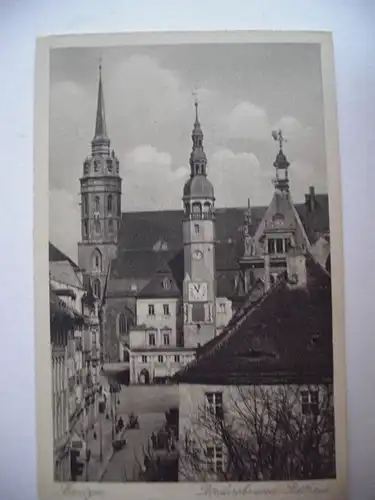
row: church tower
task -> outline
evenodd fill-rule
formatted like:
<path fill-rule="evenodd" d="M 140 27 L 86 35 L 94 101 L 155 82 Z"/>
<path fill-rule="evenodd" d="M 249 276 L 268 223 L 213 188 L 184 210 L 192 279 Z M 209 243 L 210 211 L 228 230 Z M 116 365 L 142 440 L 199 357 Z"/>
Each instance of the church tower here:
<path fill-rule="evenodd" d="M 216 292 L 215 269 L 215 249 L 214 192 L 213 186 L 207 178 L 207 160 L 203 145 L 203 134 L 198 116 L 198 103 L 196 100 L 195 107 L 196 116 L 192 136 L 193 146 L 190 158 L 191 175 L 184 187 L 183 194 L 184 214 L 183 223 L 184 269 L 183 299 L 184 305 L 184 324 L 183 335 L 185 347 L 194 348 L 203 345 L 215 336 L 216 330 Z"/>
<path fill-rule="evenodd" d="M 81 240 L 78 244 L 78 264 L 90 278 L 93 290 L 97 297 L 102 298 L 110 261 L 116 257 L 118 236 L 121 219 L 121 178 L 119 174 L 119 161 L 114 152 L 110 150 L 110 141 L 107 135 L 101 69 L 100 65 L 95 131 L 95 135 L 91 143 L 91 153 L 83 163 L 83 175 L 80 180 L 81 210 Z"/>

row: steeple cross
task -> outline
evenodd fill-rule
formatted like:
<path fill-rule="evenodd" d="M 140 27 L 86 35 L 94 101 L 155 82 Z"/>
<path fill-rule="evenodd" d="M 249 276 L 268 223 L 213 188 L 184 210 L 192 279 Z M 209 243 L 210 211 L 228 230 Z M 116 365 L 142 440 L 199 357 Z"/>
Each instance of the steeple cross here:
<path fill-rule="evenodd" d="M 279 143 L 279 147 L 280 151 L 282 151 L 283 143 L 288 141 L 284 138 L 281 130 L 280 128 L 278 131 L 272 131 L 272 135 L 273 139 Z"/>

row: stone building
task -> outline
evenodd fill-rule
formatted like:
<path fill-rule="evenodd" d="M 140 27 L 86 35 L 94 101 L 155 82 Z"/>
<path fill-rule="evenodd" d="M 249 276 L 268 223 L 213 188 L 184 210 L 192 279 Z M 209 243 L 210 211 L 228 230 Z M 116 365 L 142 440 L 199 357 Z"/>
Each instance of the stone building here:
<path fill-rule="evenodd" d="M 73 337 L 74 325 L 74 314 L 68 309 L 63 301 L 50 289 L 50 324 L 51 360 L 52 382 L 52 405 L 53 427 L 54 461 L 54 474 L 55 480 L 70 480 L 70 436 L 69 413 L 68 361 L 68 345 L 71 341 Z"/>
<path fill-rule="evenodd" d="M 275 194 L 268 207 L 251 207 L 249 203 L 237 208 L 218 208 L 219 200 L 215 200 L 214 187 L 210 181 L 208 163 L 203 144 L 203 135 L 196 102 L 192 139 L 193 145 L 190 157 L 190 177 L 181 188 L 182 210 L 121 213 L 121 182 L 118 159 L 110 149 L 110 143 L 106 129 L 102 79 L 100 74 L 96 124 L 91 154 L 84 162 L 81 183 L 81 206 L 82 239 L 79 245 L 79 265 L 91 281 L 94 291 L 103 301 L 103 349 L 105 363 L 141 363 L 137 368 L 130 366 L 132 380 L 138 380 L 140 366 L 145 363 L 151 366 L 147 351 L 154 352 L 154 346 L 148 343 L 150 337 L 140 333 L 154 328 L 159 336 L 165 328 L 172 328 L 173 344 L 162 352 L 159 345 L 156 357 L 165 360 L 165 374 L 174 371 L 170 357 L 178 356 L 175 352 L 168 354 L 168 348 L 198 350 L 222 331 L 235 311 L 250 292 L 255 302 L 264 292 L 264 266 L 269 268 L 267 288 L 286 270 L 286 255 L 289 248 L 297 245 L 307 250 L 324 268 L 329 260 L 329 222 L 327 194 L 317 194 L 314 188 L 306 186 L 308 193 L 303 203 L 295 203 L 290 194 L 288 172 L 289 163 L 283 150 L 283 140 L 280 132 L 273 137 L 280 143 L 275 162 Z M 131 345 L 137 350 L 132 357 Z"/>
<path fill-rule="evenodd" d="M 287 268 L 277 280 L 270 283 L 269 267 L 264 268 L 264 295 L 255 304 L 250 293 L 221 335 L 207 344 L 198 359 L 176 374 L 174 381 L 179 383 L 179 425 L 180 433 L 179 480 L 205 481 L 209 480 L 234 481 L 318 479 L 335 477 L 333 386 L 333 359 L 331 285 L 330 276 L 308 252 L 292 249 L 287 252 Z"/>
<path fill-rule="evenodd" d="M 60 398 L 59 409 L 54 405 L 54 432 L 61 439 L 66 439 L 66 453 L 64 467 L 60 466 L 55 477 L 60 480 L 66 480 L 70 466 L 68 449 L 76 447 L 82 449 L 86 447 L 85 441 L 87 433 L 97 421 L 100 392 L 101 387 L 99 382 L 100 368 L 100 342 L 99 301 L 93 294 L 89 283 L 84 283 L 84 277 L 77 265 L 50 243 L 50 274 L 51 304 L 51 334 L 53 386 L 53 400 Z M 63 312 L 64 316 L 52 312 L 56 309 L 56 303 Z M 58 386 L 59 396 L 55 394 Z M 63 321 L 56 323 L 59 317 Z M 64 430 L 61 436 L 62 426 Z M 63 416 L 59 416 L 62 411 Z"/>

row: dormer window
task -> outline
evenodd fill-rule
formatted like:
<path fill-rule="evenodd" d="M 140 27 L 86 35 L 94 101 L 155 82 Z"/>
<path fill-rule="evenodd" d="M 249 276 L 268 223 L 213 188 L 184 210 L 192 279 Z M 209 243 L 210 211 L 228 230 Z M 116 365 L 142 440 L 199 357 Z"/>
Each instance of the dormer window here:
<path fill-rule="evenodd" d="M 165 290 L 169 290 L 171 288 L 171 284 L 169 279 L 167 277 L 163 279 L 162 284 L 162 288 Z"/>

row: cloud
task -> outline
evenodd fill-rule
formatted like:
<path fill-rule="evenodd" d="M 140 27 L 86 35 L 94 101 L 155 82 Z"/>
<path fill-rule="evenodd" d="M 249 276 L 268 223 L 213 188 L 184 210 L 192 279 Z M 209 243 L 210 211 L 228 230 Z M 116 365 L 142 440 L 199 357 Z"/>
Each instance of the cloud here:
<path fill-rule="evenodd" d="M 230 138 L 239 139 L 244 139 L 263 140 L 269 138 L 270 130 L 266 110 L 247 101 L 236 105 L 230 112 L 228 116 L 223 119 L 223 124 L 226 135 Z"/>
<path fill-rule="evenodd" d="M 123 188 L 122 207 L 123 211 L 134 210 L 176 209 L 181 208 L 182 189 L 184 183 L 184 179 L 188 177 L 190 171 L 185 167 L 180 167 L 176 168 L 173 164 L 171 155 L 166 152 L 161 152 L 151 145 L 141 145 L 136 148 L 127 155 L 124 164 L 122 171 L 123 181 Z"/>
<path fill-rule="evenodd" d="M 51 189 L 49 195 L 49 240 L 77 263 L 77 243 L 80 239 L 80 215 L 78 195 L 74 196 L 65 189 Z"/>
<path fill-rule="evenodd" d="M 226 148 L 215 151 L 209 163 L 209 177 L 214 186 L 215 191 L 216 203 L 217 207 L 227 206 L 246 205 L 247 198 L 251 198 L 253 204 L 263 204 L 269 202 L 272 191 L 272 187 L 271 178 L 272 170 L 262 167 L 256 155 L 252 153 L 245 152 L 235 153 L 231 150 Z"/>
<path fill-rule="evenodd" d="M 305 137 L 308 138 L 312 131 L 310 127 L 304 126 L 295 118 L 291 116 L 283 116 L 272 128 L 273 130 L 277 130 L 281 129 L 285 139 L 292 139 L 297 140 Z"/>

